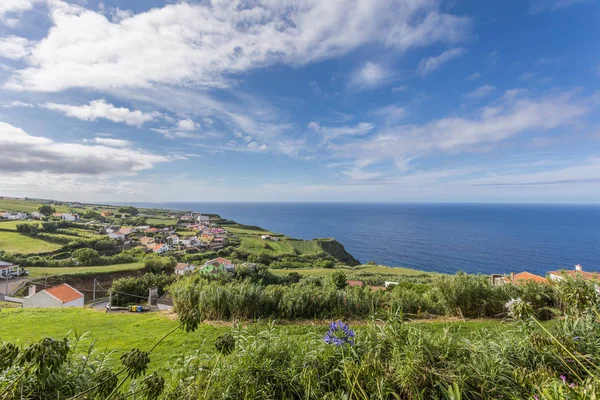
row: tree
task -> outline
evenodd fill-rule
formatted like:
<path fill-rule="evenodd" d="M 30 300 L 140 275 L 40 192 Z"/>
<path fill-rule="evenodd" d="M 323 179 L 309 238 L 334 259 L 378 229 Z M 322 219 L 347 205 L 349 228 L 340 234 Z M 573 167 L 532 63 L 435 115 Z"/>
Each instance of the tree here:
<path fill-rule="evenodd" d="M 139 210 L 135 207 L 131 206 L 123 206 L 125 207 L 120 207 L 118 210 L 119 213 L 124 214 L 128 214 L 132 216 L 135 216 L 139 214 Z"/>
<path fill-rule="evenodd" d="M 46 204 L 44 205 L 43 205 L 38 208 L 38 212 L 46 216 L 49 216 L 56 212 L 55 208 L 47 204 Z"/>
<path fill-rule="evenodd" d="M 54 222 L 42 222 L 42 229 L 46 232 L 54 232 L 58 230 L 59 228 L 59 227 L 58 223 Z"/>
<path fill-rule="evenodd" d="M 331 279 L 333 283 L 339 290 L 344 289 L 347 285 L 347 279 L 346 274 L 342 271 L 337 271 L 332 274 Z"/>
<path fill-rule="evenodd" d="M 98 251 L 91 248 L 83 248 L 73 251 L 73 257 L 81 264 L 91 265 L 98 259 L 99 255 Z"/>
<path fill-rule="evenodd" d="M 82 215 L 84 219 L 99 220 L 102 218 L 101 214 L 95 211 L 91 210 L 88 210 Z"/>

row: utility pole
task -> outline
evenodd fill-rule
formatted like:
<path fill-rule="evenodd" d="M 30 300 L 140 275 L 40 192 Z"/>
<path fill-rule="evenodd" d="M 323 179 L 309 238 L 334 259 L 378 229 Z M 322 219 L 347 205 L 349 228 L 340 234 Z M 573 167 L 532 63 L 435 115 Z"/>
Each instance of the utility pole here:
<path fill-rule="evenodd" d="M 109 293 L 109 299 L 108 308 L 106 310 L 107 313 L 112 310 L 112 291 L 110 288 Z"/>
<path fill-rule="evenodd" d="M 93 286 L 93 302 L 95 302 L 96 296 L 96 280 L 94 277 Z"/>

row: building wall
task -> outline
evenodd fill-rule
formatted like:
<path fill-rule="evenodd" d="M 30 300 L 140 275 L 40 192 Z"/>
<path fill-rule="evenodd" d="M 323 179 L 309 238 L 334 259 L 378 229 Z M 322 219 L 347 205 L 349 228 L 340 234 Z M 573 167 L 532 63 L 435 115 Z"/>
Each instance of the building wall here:
<path fill-rule="evenodd" d="M 62 307 L 64 308 L 71 307 L 84 307 L 84 297 L 81 297 L 81 298 L 73 300 L 73 301 L 66 303 L 64 303 Z"/>
<path fill-rule="evenodd" d="M 40 291 L 34 295 L 23 298 L 23 308 L 62 308 L 62 303 L 57 299 L 46 292 Z"/>

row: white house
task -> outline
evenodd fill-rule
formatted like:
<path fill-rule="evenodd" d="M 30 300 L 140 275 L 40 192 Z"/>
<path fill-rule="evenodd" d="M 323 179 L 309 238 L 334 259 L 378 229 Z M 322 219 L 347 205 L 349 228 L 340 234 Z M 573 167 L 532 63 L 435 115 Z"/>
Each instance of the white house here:
<path fill-rule="evenodd" d="M 5 214 L 4 218 L 11 220 L 23 220 L 28 218 L 28 214 L 23 212 L 12 212 L 14 213 L 9 213 Z"/>
<path fill-rule="evenodd" d="M 23 302 L 23 308 L 56 308 L 79 307 L 84 307 L 84 295 L 67 284 L 62 284 L 57 286 L 37 292 L 35 286 L 30 286 L 28 296 L 24 297 Z"/>
<path fill-rule="evenodd" d="M 198 215 L 197 217 L 197 221 L 201 222 L 204 221 L 209 221 L 209 217 L 204 215 Z"/>
<path fill-rule="evenodd" d="M 69 221 L 75 221 L 79 219 L 79 218 L 78 214 L 62 214 L 61 217 L 62 220 Z"/>
<path fill-rule="evenodd" d="M 208 267 L 206 266 L 211 265 L 218 268 L 218 267 L 222 265 L 226 271 L 231 272 L 235 271 L 235 266 L 230 260 L 220 257 L 217 258 L 212 260 L 210 260 L 204 263 L 203 267 Z"/>
<path fill-rule="evenodd" d="M 196 268 L 195 266 L 187 263 L 177 263 L 175 269 L 175 274 L 178 275 L 183 275 L 187 272 L 193 272 Z"/>
<path fill-rule="evenodd" d="M 173 246 L 179 244 L 179 238 L 178 236 L 173 234 L 173 235 L 168 236 L 167 239 L 168 243 Z"/>
<path fill-rule="evenodd" d="M 172 250 L 171 247 L 166 244 L 156 244 L 152 247 L 152 251 L 155 253 L 162 254 L 171 250 Z"/>
<path fill-rule="evenodd" d="M 36 211 L 31 213 L 31 218 L 41 220 L 44 218 L 44 215 L 39 212 Z"/>
<path fill-rule="evenodd" d="M 110 232 L 108 233 L 108 237 L 112 239 L 124 239 L 126 235 L 119 231 L 115 231 L 117 232 Z"/>
<path fill-rule="evenodd" d="M 594 283 L 597 292 L 600 293 L 600 272 L 589 272 L 583 271 L 582 265 L 577 264 L 574 270 L 550 271 L 548 274 L 549 279 L 557 282 L 562 280 L 566 275 L 574 279 L 578 276 L 586 280 Z"/>

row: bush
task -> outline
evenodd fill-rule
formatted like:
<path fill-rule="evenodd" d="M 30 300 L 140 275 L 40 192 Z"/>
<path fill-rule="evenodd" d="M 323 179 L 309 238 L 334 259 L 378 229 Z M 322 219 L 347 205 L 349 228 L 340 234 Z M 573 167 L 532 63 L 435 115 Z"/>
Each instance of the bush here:
<path fill-rule="evenodd" d="M 146 269 L 150 272 L 156 274 L 165 273 L 169 274 L 173 273 L 175 266 L 177 262 L 175 258 L 171 257 L 162 257 L 154 255 L 146 257 L 144 264 Z"/>
<path fill-rule="evenodd" d="M 38 234 L 39 230 L 39 224 L 33 224 L 24 223 L 20 224 L 17 224 L 16 227 L 17 232 L 24 235 L 35 236 Z"/>
<path fill-rule="evenodd" d="M 122 306 L 145 303 L 149 293 L 149 288 L 158 288 L 159 296 L 162 296 L 166 291 L 168 286 L 176 280 L 174 275 L 157 274 L 147 273 L 140 277 L 122 278 L 114 281 L 111 287 L 112 295 L 112 305 L 117 306 Z"/>

